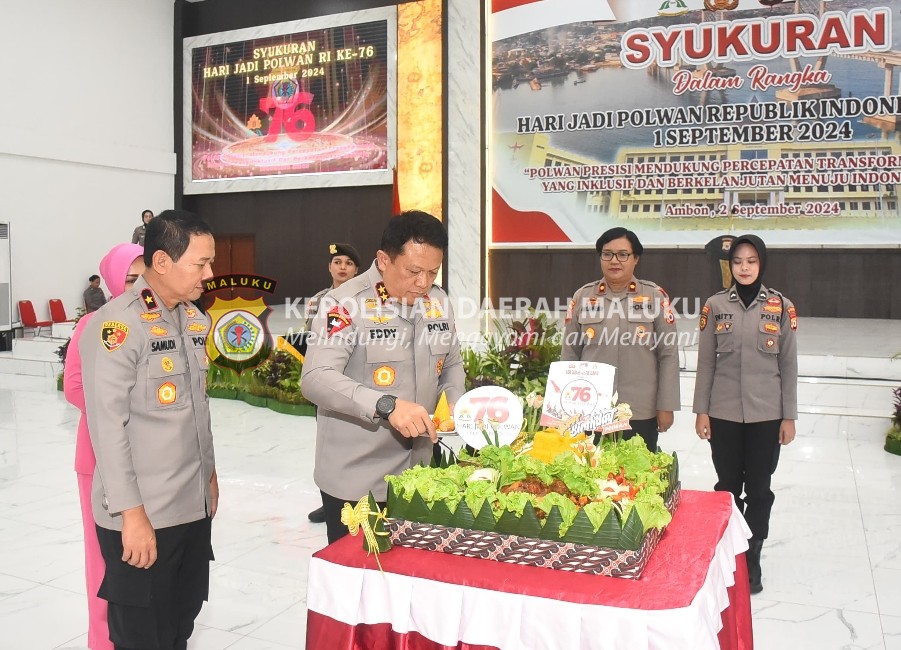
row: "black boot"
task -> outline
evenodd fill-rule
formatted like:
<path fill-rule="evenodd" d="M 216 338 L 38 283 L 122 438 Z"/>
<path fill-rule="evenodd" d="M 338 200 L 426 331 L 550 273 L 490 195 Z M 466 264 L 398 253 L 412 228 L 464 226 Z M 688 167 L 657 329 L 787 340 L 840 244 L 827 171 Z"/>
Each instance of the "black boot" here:
<path fill-rule="evenodd" d="M 763 539 L 752 537 L 749 541 L 749 548 L 746 554 L 750 593 L 757 594 L 763 590 L 762 581 L 762 572 L 760 563 Z"/>
<path fill-rule="evenodd" d="M 320 507 L 316 509 L 308 514 L 308 518 L 311 522 L 316 523 L 324 523 L 326 518 L 324 510 L 324 506 L 320 506 Z"/>

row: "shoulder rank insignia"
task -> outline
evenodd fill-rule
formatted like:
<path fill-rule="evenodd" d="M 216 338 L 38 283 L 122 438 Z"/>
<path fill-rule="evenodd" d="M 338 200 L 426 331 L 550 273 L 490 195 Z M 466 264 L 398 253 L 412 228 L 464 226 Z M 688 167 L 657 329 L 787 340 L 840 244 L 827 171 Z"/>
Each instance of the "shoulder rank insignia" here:
<path fill-rule="evenodd" d="M 144 288 L 141 292 L 142 303 L 144 307 L 145 311 L 155 311 L 159 309 L 159 307 L 156 301 L 153 292 L 148 288 Z"/>
<path fill-rule="evenodd" d="M 388 301 L 390 297 L 388 292 L 383 282 L 379 281 L 375 287 L 376 291 L 379 298 L 383 304 Z"/>
<path fill-rule="evenodd" d="M 327 317 L 327 338 L 349 326 L 352 321 L 350 315 L 344 307 L 338 306 L 334 306 L 329 310 Z"/>
<path fill-rule="evenodd" d="M 105 348 L 111 352 L 117 349 L 123 345 L 127 337 L 129 329 L 126 324 L 116 321 L 107 321 L 103 323 L 101 331 L 101 340 Z"/>

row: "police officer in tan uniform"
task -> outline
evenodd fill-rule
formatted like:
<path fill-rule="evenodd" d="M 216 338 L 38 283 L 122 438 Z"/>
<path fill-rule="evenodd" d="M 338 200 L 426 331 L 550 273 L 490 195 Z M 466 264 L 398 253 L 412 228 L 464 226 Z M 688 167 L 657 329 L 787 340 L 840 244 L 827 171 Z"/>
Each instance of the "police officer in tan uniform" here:
<path fill-rule="evenodd" d="M 361 268 L 361 260 L 359 254 L 352 245 L 344 243 L 331 243 L 328 249 L 330 259 L 328 270 L 332 280 L 332 284 L 311 297 L 307 303 L 307 317 L 304 329 L 309 332 L 312 328 L 312 322 L 318 312 L 319 302 L 328 292 L 339 287 L 345 282 L 358 274 Z M 325 519 L 324 507 L 320 507 L 308 513 L 308 519 L 315 523 L 323 523 Z"/>
<path fill-rule="evenodd" d="M 306 331 L 311 330 L 313 320 L 318 312 L 319 303 L 324 295 L 358 274 L 362 267 L 360 255 L 352 245 L 344 243 L 334 243 L 329 245 L 330 260 L 328 270 L 333 282 L 330 286 L 318 292 L 307 301 L 306 314 Z"/>
<path fill-rule="evenodd" d="M 147 225 L 144 256 L 147 269 L 131 288 L 101 308 L 86 326 L 79 343 L 88 425 L 97 463 L 93 482 L 92 507 L 106 570 L 98 595 L 108 601 L 109 635 L 116 648 L 185 648 L 208 590 L 211 520 L 217 509 L 218 491 L 206 385 L 207 361 L 204 344 L 210 320 L 189 302 L 200 297 L 204 280 L 212 277 L 214 242 L 208 226 L 194 214 L 168 210 Z"/>
<path fill-rule="evenodd" d="M 443 390 L 452 404 L 464 393 L 464 371 L 452 313 L 446 293 L 433 283 L 441 266 L 448 239 L 442 223 L 424 212 L 408 211 L 388 221 L 373 267 L 324 296 L 314 324 L 301 379 L 303 395 L 318 406 L 314 479 L 322 493 L 329 543 L 348 533 L 339 516 L 344 502 L 354 504 L 371 491 L 378 503 L 387 500 L 386 474 L 397 474 L 414 465 L 430 462 L 437 434 L 430 416 Z"/>
<path fill-rule="evenodd" d="M 132 243 L 143 246 L 146 232 L 146 228 L 149 223 L 154 217 L 152 210 L 144 210 L 142 213 L 142 224 L 134 229 L 132 237 Z"/>
<path fill-rule="evenodd" d="M 770 514 L 775 497 L 771 489 L 771 477 L 777 466 L 781 446 L 794 440 L 797 415 L 797 359 L 796 342 L 797 314 L 793 303 L 778 292 L 760 284 L 766 264 L 766 246 L 758 236 L 746 235 L 733 240 L 731 266 L 734 283 L 730 289 L 719 292 L 708 300 L 701 312 L 698 360 L 693 409 L 696 414 L 696 434 L 709 442 L 718 479 L 714 489 L 732 493 L 752 532 L 747 559 L 751 593 L 762 592 L 761 548 L 768 534 Z"/>
<path fill-rule="evenodd" d="M 615 386 L 619 401 L 630 404 L 633 414 L 630 432 L 626 432 L 625 439 L 639 433 L 652 451 L 657 449 L 658 434 L 669 429 L 673 422 L 675 411 L 680 409 L 679 363 L 675 317 L 664 290 L 652 282 L 637 279 L 633 274 L 644 249 L 635 233 L 619 226 L 607 231 L 597 240 L 596 249 L 600 257 L 602 278 L 581 287 L 573 297 L 565 326 L 561 357 L 563 361 L 577 360 L 606 363 L 616 367 Z"/>

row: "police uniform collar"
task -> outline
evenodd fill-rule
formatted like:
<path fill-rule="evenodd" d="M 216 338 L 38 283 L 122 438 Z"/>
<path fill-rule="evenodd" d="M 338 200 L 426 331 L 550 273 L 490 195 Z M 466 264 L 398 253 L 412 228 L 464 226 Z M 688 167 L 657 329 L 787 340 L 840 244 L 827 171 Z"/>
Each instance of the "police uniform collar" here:
<path fill-rule="evenodd" d="M 598 284 L 597 291 L 597 295 L 604 295 L 609 291 L 610 293 L 615 295 L 622 292 L 617 292 L 612 290 L 607 283 L 605 278 L 603 276 Z M 633 276 L 623 291 L 628 294 L 633 294 L 638 293 L 638 288 L 639 288 L 637 279 Z"/>
<path fill-rule="evenodd" d="M 738 301 L 739 299 L 738 293 L 734 284 L 728 291 L 728 299 L 731 301 Z M 764 301 L 768 298 L 768 294 L 769 290 L 765 287 L 761 285 L 760 289 L 757 296 L 758 300 Z"/>

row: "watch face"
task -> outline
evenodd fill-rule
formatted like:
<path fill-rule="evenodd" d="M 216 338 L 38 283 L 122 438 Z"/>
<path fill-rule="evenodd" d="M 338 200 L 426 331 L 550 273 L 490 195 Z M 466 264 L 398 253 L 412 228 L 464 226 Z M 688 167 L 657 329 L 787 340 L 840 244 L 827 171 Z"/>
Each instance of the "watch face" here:
<path fill-rule="evenodd" d="M 391 396 L 381 396 L 377 402 L 376 409 L 378 414 L 384 417 L 389 415 L 393 412 L 395 405 L 395 398 Z"/>

